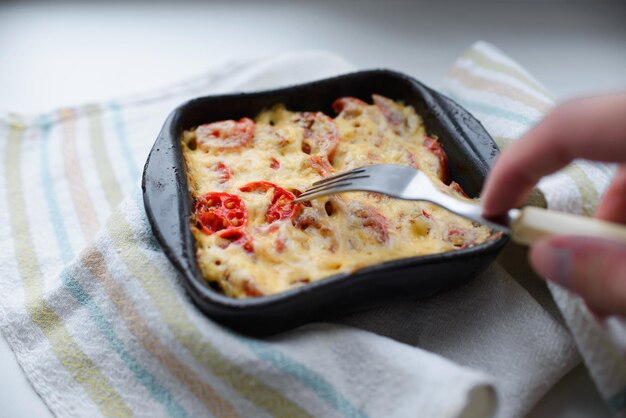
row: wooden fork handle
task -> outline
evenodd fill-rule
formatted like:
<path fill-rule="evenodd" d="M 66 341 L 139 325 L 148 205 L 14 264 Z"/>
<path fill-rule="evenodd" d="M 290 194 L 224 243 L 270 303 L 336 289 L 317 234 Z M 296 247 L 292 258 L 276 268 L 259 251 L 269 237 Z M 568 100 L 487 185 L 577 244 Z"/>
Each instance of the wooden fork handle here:
<path fill-rule="evenodd" d="M 533 207 L 520 208 L 520 215 L 511 223 L 511 237 L 515 242 L 526 245 L 531 245 L 536 241 L 549 235 L 573 235 L 600 238 L 612 240 L 626 244 L 626 225 L 618 224 L 587 217 L 566 213 Z"/>

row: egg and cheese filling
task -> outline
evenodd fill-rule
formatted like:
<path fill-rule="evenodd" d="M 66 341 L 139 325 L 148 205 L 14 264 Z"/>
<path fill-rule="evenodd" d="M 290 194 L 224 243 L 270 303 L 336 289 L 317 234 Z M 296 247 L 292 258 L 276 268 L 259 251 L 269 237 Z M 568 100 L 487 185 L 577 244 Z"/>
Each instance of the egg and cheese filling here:
<path fill-rule="evenodd" d="M 413 108 L 374 94 L 372 104 L 350 97 L 343 97 L 332 103 L 337 115 L 332 118 L 320 112 L 293 112 L 280 105 L 263 111 L 253 120 L 246 118 L 209 123 L 183 133 L 181 140 L 191 193 L 196 201 L 190 223 L 196 243 L 197 261 L 206 280 L 215 284 L 228 296 L 242 298 L 274 294 L 340 273 L 353 272 L 364 267 L 395 259 L 445 252 L 486 242 L 492 231 L 429 203 L 404 201 L 373 193 L 354 192 L 315 199 L 304 204 L 292 202 L 299 193 L 321 178 L 361 166 L 375 164 L 401 164 L 416 167 L 424 172 L 444 191 L 462 199 L 467 199 L 457 182 L 449 182 L 446 155 L 436 138 L 428 136 L 420 117 Z"/>

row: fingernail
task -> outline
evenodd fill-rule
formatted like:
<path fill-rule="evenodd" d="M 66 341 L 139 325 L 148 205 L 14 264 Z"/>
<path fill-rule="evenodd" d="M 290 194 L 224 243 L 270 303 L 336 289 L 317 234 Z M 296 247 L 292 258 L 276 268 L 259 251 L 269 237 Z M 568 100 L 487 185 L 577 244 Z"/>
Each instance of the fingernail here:
<path fill-rule="evenodd" d="M 569 249 L 552 243 L 541 242 L 534 246 L 532 254 L 532 262 L 537 270 L 548 279 L 568 289 L 572 271 L 572 255 Z"/>

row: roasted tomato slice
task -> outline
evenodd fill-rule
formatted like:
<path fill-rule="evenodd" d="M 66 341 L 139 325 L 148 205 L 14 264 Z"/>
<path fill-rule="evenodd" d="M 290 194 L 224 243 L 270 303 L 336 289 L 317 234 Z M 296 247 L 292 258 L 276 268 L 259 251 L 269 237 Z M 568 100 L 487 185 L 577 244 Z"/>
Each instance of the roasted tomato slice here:
<path fill-rule="evenodd" d="M 250 280 L 245 280 L 243 283 L 243 290 L 246 296 L 249 297 L 259 297 L 264 295 L 262 291 L 258 289 L 258 287 Z"/>
<path fill-rule="evenodd" d="M 406 117 L 401 111 L 399 105 L 392 100 L 383 96 L 377 95 L 375 94 L 372 96 L 374 104 L 380 111 L 387 121 L 393 126 L 398 127 L 404 124 Z"/>
<path fill-rule="evenodd" d="M 342 97 L 335 100 L 332 105 L 333 110 L 337 113 L 345 112 L 342 115 L 347 119 L 351 119 L 360 115 L 363 111 L 368 105 L 367 103 L 357 98 L 351 97 Z"/>
<path fill-rule="evenodd" d="M 210 235 L 222 231 L 227 231 L 245 226 L 247 219 L 247 210 L 239 196 L 223 192 L 210 192 L 197 199 L 196 206 L 196 214 L 198 226 L 205 234 Z"/>
<path fill-rule="evenodd" d="M 370 229 L 379 243 L 383 243 L 387 242 L 389 237 L 388 232 L 388 223 L 386 218 L 382 213 L 371 207 L 363 205 L 361 205 L 353 211 L 353 214 L 360 219 L 362 226 Z"/>
<path fill-rule="evenodd" d="M 448 159 L 447 155 L 443 149 L 441 145 L 437 139 L 426 136 L 424 143 L 425 147 L 435 155 L 439 159 L 440 171 L 439 175 L 442 182 L 448 184 L 449 180 L 449 176 Z"/>
<path fill-rule="evenodd" d="M 298 115 L 297 123 L 304 128 L 304 133 L 302 147 L 303 152 L 313 155 L 317 155 L 321 157 L 325 157 L 331 162 L 335 153 L 339 140 L 338 130 L 333 119 L 320 112 L 305 112 Z"/>
<path fill-rule="evenodd" d="M 245 228 L 232 228 L 220 232 L 219 236 L 235 244 L 242 246 L 244 250 L 250 253 L 255 252 L 252 244 L 252 239 L 250 235 L 246 233 Z"/>
<path fill-rule="evenodd" d="M 327 158 L 318 156 L 319 155 L 315 155 L 310 158 L 309 162 L 311 166 L 319 175 L 323 177 L 327 177 L 331 175 L 334 171 L 334 169 L 330 163 Z"/>
<path fill-rule="evenodd" d="M 248 252 L 253 252 L 252 238 L 247 233 L 244 227 L 247 222 L 247 209 L 239 196 L 223 192 L 210 192 L 197 199 L 196 206 L 196 216 L 198 228 L 207 235 L 217 234 L 218 236 L 236 244 L 241 245 Z"/>
<path fill-rule="evenodd" d="M 215 122 L 198 126 L 195 132 L 197 145 L 205 151 L 212 149 L 222 149 L 222 150 L 239 148 L 248 145 L 254 137 L 255 125 L 254 121 L 248 118 L 243 118 L 238 121 L 232 120 L 227 120 Z"/>
<path fill-rule="evenodd" d="M 280 187 L 273 183 L 265 181 L 257 181 L 246 184 L 238 189 L 244 192 L 249 192 L 258 191 L 265 192 L 271 189 L 274 189 L 273 197 L 265 217 L 267 222 L 271 223 L 278 220 L 289 219 L 295 219 L 299 214 L 302 211 L 303 205 L 299 203 L 293 204 L 292 202 L 296 197 L 294 194 Z"/>
<path fill-rule="evenodd" d="M 323 227 L 321 220 L 317 215 L 310 213 L 305 212 L 295 220 L 295 227 L 300 229 L 305 230 L 310 227 L 318 229 L 322 229 Z"/>
<path fill-rule="evenodd" d="M 450 188 L 454 190 L 462 196 L 467 198 L 468 196 L 466 193 L 458 183 L 454 181 L 452 181 L 449 186 L 450 186 Z"/>
<path fill-rule="evenodd" d="M 215 170 L 218 174 L 218 182 L 222 184 L 226 183 L 227 182 L 231 179 L 232 175 L 232 174 L 229 168 L 224 163 L 220 161 L 214 166 Z"/>
<path fill-rule="evenodd" d="M 476 237 L 476 231 L 474 230 L 457 227 L 452 227 L 447 230 L 446 238 L 444 239 L 457 248 L 466 248 L 475 245 Z"/>

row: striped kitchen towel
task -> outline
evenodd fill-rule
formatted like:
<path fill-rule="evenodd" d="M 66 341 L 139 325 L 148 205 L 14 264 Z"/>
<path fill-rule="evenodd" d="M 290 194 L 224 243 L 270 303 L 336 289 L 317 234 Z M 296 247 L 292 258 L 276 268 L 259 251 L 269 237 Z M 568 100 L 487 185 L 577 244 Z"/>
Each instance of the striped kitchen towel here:
<path fill-rule="evenodd" d="M 142 205 L 139 184 L 140 169 L 167 113 L 187 98 L 223 92 L 258 89 L 324 77 L 353 69 L 345 61 L 329 53 L 302 52 L 232 65 L 153 94 L 145 94 L 118 101 L 68 108 L 33 117 L 1 113 L 0 118 L 0 327 L 35 390 L 57 416 L 227 416 L 492 417 L 499 397 L 498 417 L 522 416 L 555 381 L 578 362 L 578 355 L 565 327 L 497 264 L 466 287 L 420 302 L 390 308 L 368 322 L 345 318 L 342 324 L 313 324 L 268 339 L 254 339 L 235 334 L 201 315 L 186 297 L 177 280 L 177 275 L 154 241 Z M 474 112 L 503 146 L 528 128 L 551 105 L 540 86 L 517 65 L 482 42 L 471 48 L 455 65 L 446 82 L 447 91 Z M 584 161 L 541 184 L 549 206 L 591 212 L 611 173 Z M 590 366 L 619 364 L 604 355 L 614 347 L 609 339 L 617 325 L 598 328 L 573 297 L 554 288 L 555 295 L 570 327 L 585 337 L 578 340 L 582 353 L 596 353 L 601 359 L 588 361 Z M 387 331 L 371 324 L 393 324 L 393 316 L 401 316 L 414 341 L 386 339 Z M 620 380 L 614 375 L 607 390 L 617 406 Z M 582 194 L 593 189 L 597 196 Z M 598 334 L 607 340 L 598 344 Z"/>
<path fill-rule="evenodd" d="M 338 325 L 316 324 L 265 340 L 244 337 L 220 326 L 199 313 L 179 286 L 176 272 L 156 244 L 147 223 L 140 192 L 140 170 L 168 112 L 184 100 L 205 94 L 270 87 L 278 82 L 289 84 L 332 75 L 352 69 L 342 60 L 332 54 L 303 52 L 236 64 L 160 92 L 112 102 L 63 109 L 32 118 L 7 113 L 0 117 L 0 326 L 30 382 L 53 413 L 61 417 L 161 417 L 263 417 L 404 416 L 455 417 L 467 412 L 479 417 L 490 416 L 496 404 L 491 378 L 482 372 L 462 367 L 440 356 L 368 332 Z"/>
<path fill-rule="evenodd" d="M 444 82 L 447 93 L 480 119 L 483 124 L 502 148 L 508 145 L 536 123 L 554 104 L 554 98 L 538 81 L 518 64 L 490 44 L 478 42 L 460 57 L 449 72 Z M 609 317 L 601 320 L 591 314 L 582 300 L 553 283 L 549 283 L 549 288 L 574 338 L 586 365 L 600 392 L 615 415 L 626 416 L 626 322 L 620 317 Z M 559 172 L 542 179 L 538 186 L 549 208 L 587 215 L 594 213 L 615 172 L 616 166 L 583 160 L 577 160 Z"/>

